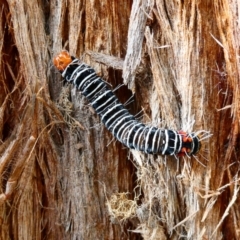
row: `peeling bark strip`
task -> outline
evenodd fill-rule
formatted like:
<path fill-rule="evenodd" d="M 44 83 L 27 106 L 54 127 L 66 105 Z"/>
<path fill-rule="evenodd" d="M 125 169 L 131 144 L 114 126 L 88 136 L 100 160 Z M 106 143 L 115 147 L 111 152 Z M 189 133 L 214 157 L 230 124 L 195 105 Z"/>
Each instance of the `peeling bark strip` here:
<path fill-rule="evenodd" d="M 108 130 L 122 143 L 129 148 L 138 150 L 150 154 L 175 155 L 181 156 L 184 155 L 193 155 L 197 153 L 201 147 L 200 140 L 196 134 L 196 133 L 187 134 L 181 130 L 179 132 L 166 129 L 160 129 L 155 127 L 147 126 L 137 121 L 134 116 L 130 114 L 124 106 L 119 101 L 115 95 L 105 82 L 99 77 L 95 73 L 94 69 L 82 62 L 80 60 L 70 56 L 68 52 L 62 51 L 54 60 L 54 64 L 68 82 L 74 83 L 75 87 L 82 92 L 82 93 L 88 100 L 97 113 Z"/>
<path fill-rule="evenodd" d="M 130 89 L 134 92 L 135 92 L 135 83 L 134 81 L 137 69 L 140 63 L 141 59 L 142 45 L 144 37 L 144 33 L 148 16 L 149 13 L 153 6 L 154 2 L 155 1 L 149 0 L 134 0 L 133 3 L 130 19 L 130 23 L 128 33 L 128 46 L 126 55 L 123 67 L 123 72 L 124 84 L 128 85 Z"/>
<path fill-rule="evenodd" d="M 95 60 L 95 61 L 105 65 L 114 69 L 121 70 L 123 69 L 123 59 L 115 57 L 116 56 L 111 56 L 104 54 L 91 51 L 87 51 L 87 54 L 91 56 L 91 58 Z"/>

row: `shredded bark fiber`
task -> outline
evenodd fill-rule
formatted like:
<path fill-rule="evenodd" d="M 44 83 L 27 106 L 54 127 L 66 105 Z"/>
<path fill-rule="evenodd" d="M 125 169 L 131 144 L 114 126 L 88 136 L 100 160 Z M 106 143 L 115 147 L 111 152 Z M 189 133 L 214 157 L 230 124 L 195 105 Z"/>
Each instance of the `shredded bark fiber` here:
<path fill-rule="evenodd" d="M 238 0 L 202 0 L 172 1 L 150 0 L 100 1 L 58 0 L 54 1 L 0 0 L 1 11 L 0 26 L 0 172 L 1 179 L 0 194 L 0 239 L 158 239 L 240 239 L 239 160 L 239 142 L 240 97 L 239 93 L 240 65 L 239 59 L 240 39 L 239 17 L 240 4 Z M 72 55 L 80 57 L 89 64 L 114 87 L 124 82 L 135 95 L 135 106 L 126 106 L 134 113 L 142 108 L 142 122 L 160 127 L 190 132 L 202 130 L 202 148 L 197 156 L 190 158 L 181 158 L 145 155 L 137 151 L 129 151 L 112 139 L 86 101 L 77 91 L 68 86 L 63 86 L 60 76 L 52 67 L 52 58 L 65 47 Z M 116 92 L 122 102 L 127 101 L 132 93 L 125 86 Z"/>

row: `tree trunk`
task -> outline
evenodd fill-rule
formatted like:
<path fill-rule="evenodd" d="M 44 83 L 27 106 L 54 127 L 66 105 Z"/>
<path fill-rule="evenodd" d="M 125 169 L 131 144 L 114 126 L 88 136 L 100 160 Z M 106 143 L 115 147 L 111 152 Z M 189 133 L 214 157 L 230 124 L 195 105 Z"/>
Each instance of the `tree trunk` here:
<path fill-rule="evenodd" d="M 0 170 L 1 178 L 0 213 L 1 239 L 191 239 L 239 239 L 239 165 L 238 161 L 239 139 L 239 75 L 240 71 L 239 54 L 240 34 L 239 25 L 240 5 L 237 0 L 162 1 L 158 0 L 93 1 L 52 1 L 0 0 L 1 11 L 0 38 L 0 94 Z M 121 101 L 125 103 L 134 92 L 135 102 L 126 106 L 135 115 L 142 109 L 141 121 L 157 127 L 199 133 L 199 137 L 203 138 L 201 151 L 195 157 L 155 156 L 128 149 L 114 140 L 83 96 L 71 86 L 63 84 L 60 75 L 52 65 L 52 58 L 64 48 L 72 55 L 80 58 L 90 65 L 114 88 L 123 82 L 129 87 L 121 87 L 116 93 Z"/>

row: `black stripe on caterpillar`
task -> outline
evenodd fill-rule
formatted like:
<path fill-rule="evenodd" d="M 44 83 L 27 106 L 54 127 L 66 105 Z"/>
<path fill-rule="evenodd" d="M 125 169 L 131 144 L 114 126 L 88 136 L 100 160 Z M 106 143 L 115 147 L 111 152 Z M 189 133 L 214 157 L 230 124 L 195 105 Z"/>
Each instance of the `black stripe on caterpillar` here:
<path fill-rule="evenodd" d="M 64 79 L 69 83 L 73 83 L 78 90 L 86 97 L 99 116 L 106 127 L 114 136 L 117 139 L 123 144 L 129 148 L 138 150 L 150 154 L 175 155 L 181 156 L 186 155 L 190 156 L 195 154 L 200 150 L 201 146 L 200 140 L 196 133 L 186 133 L 182 131 L 175 131 L 166 129 L 162 129 L 151 126 L 147 126 L 140 122 L 131 114 L 128 111 L 118 99 L 109 87 L 96 73 L 91 67 L 77 59 L 69 55 L 68 51 L 63 51 L 55 57 L 53 62 L 55 66 L 61 73 Z"/>

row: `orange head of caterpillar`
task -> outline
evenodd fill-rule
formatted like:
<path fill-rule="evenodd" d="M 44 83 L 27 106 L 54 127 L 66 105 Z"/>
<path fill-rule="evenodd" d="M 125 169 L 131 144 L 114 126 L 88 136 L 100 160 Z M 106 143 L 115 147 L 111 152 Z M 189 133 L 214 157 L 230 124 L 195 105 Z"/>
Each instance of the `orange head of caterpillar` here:
<path fill-rule="evenodd" d="M 72 59 L 70 55 L 67 51 L 62 51 L 53 59 L 53 63 L 58 70 L 62 72 L 63 71 L 65 70 L 68 65 L 72 62 Z"/>

